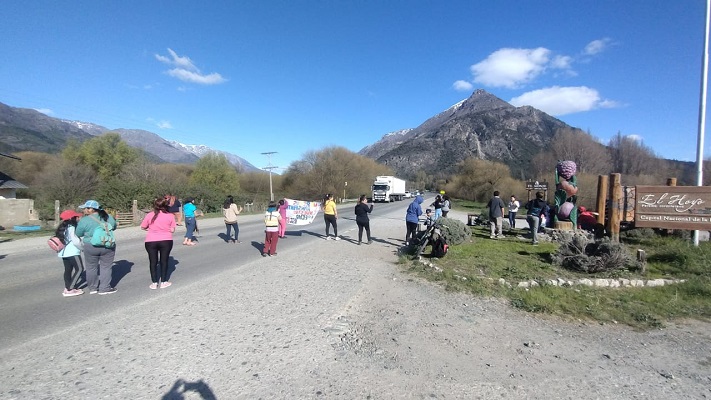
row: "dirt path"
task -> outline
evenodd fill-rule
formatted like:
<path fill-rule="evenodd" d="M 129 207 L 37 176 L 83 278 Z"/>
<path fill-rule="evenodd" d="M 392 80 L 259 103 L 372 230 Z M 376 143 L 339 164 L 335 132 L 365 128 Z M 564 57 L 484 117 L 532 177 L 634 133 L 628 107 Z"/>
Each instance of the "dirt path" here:
<path fill-rule="evenodd" d="M 388 218 L 372 220 L 375 244 L 358 246 L 348 240 L 312 242 L 286 254 L 259 260 L 197 283 L 157 293 L 154 298 L 128 306 L 120 312 L 78 322 L 77 326 L 0 354 L 0 397 L 10 399 L 100 398 L 169 399 L 249 399 L 336 398 L 359 399 L 428 398 L 545 398 L 606 399 L 635 398 L 711 398 L 711 325 L 697 322 L 674 324 L 664 329 L 641 333 L 622 326 L 564 322 L 520 312 L 499 301 L 446 292 L 439 286 L 405 275 L 397 264 L 397 250 L 404 236 L 404 221 Z M 346 239 L 356 237 L 352 231 L 343 233 Z"/>

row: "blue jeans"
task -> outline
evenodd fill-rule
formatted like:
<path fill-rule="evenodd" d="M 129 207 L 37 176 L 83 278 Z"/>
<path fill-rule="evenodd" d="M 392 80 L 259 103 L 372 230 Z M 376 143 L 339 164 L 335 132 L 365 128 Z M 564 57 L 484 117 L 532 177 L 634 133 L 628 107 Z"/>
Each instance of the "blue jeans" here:
<path fill-rule="evenodd" d="M 515 220 L 517 213 L 518 212 L 509 212 L 509 221 L 511 229 L 514 229 L 515 227 Z"/>
<path fill-rule="evenodd" d="M 433 220 L 435 220 L 439 219 L 442 215 L 442 209 L 440 208 L 435 208 L 435 210 Z"/>
<path fill-rule="evenodd" d="M 527 222 L 528 220 L 530 230 L 532 234 L 532 243 L 534 244 L 538 244 L 537 235 L 539 229 L 540 221 L 540 217 L 532 215 L 527 215 Z"/>
<path fill-rule="evenodd" d="M 235 223 L 226 223 L 226 233 L 227 239 L 225 240 L 229 241 L 231 238 L 231 230 L 234 229 L 235 235 L 233 240 L 238 241 L 239 229 L 238 222 L 233 222 Z"/>
<path fill-rule="evenodd" d="M 193 234 L 196 226 L 196 221 L 195 217 L 186 217 L 185 220 L 186 231 L 185 238 L 186 238 L 192 241 L 192 240 L 196 240 L 196 239 Z"/>

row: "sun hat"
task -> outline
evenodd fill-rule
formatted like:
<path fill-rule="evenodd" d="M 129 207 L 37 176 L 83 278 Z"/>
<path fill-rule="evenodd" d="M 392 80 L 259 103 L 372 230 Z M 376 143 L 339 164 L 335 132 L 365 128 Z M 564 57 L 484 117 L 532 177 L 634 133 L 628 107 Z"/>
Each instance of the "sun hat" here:
<path fill-rule="evenodd" d="M 60 215 L 60 219 L 64 221 L 70 220 L 71 219 L 75 217 L 80 217 L 83 215 L 73 210 L 69 210 L 64 210 Z"/>
<path fill-rule="evenodd" d="M 85 208 L 100 209 L 100 204 L 95 200 L 87 200 L 84 204 L 79 206 L 79 208 L 83 209 Z"/>

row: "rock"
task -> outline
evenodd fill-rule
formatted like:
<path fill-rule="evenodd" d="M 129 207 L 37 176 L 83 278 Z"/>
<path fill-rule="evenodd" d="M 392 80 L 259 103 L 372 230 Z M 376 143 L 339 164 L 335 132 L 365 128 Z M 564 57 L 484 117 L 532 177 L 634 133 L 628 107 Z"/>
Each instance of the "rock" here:
<path fill-rule="evenodd" d="M 664 286 L 665 282 L 664 279 L 653 279 L 655 280 L 651 280 L 647 281 L 645 286 L 649 287 L 653 287 Z"/>
<path fill-rule="evenodd" d="M 595 279 L 594 282 L 594 286 L 599 287 L 608 287 L 610 286 L 610 282 L 606 279 Z"/>

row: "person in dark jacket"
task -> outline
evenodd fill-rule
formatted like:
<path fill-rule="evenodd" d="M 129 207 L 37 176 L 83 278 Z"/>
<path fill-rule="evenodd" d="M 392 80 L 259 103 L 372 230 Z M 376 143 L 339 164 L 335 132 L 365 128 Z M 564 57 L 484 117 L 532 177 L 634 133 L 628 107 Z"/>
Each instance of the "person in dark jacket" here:
<path fill-rule="evenodd" d="M 367 199 L 366 195 L 361 195 L 358 203 L 355 207 L 356 222 L 358 227 L 358 245 L 361 245 L 362 239 L 363 230 L 365 229 L 368 238 L 367 244 L 372 244 L 370 228 L 369 223 L 369 218 L 368 214 L 372 212 L 373 208 L 372 204 L 368 205 Z"/>
<path fill-rule="evenodd" d="M 528 202 L 525 207 L 527 210 L 527 221 L 529 225 L 530 230 L 532 234 L 532 245 L 538 245 L 537 235 L 541 221 L 541 216 L 545 213 L 547 208 L 548 208 L 547 204 L 544 200 L 544 193 L 540 191 L 536 193 L 536 198 Z"/>
<path fill-rule="evenodd" d="M 419 218 L 422 214 L 422 210 L 421 205 L 424 200 L 422 196 L 418 195 L 415 198 L 408 207 L 406 213 L 406 225 L 407 229 L 406 238 L 406 244 L 410 244 L 411 239 L 414 241 L 416 237 L 417 228 L 419 223 Z"/>

